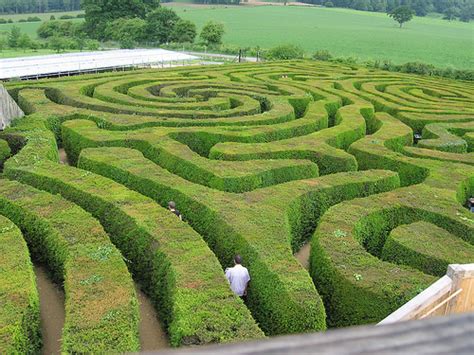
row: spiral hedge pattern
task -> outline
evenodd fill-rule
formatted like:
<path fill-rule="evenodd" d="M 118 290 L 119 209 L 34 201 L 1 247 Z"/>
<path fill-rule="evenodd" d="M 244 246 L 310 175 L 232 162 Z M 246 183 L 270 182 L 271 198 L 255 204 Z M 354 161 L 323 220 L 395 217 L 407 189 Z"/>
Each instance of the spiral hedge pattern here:
<path fill-rule="evenodd" d="M 38 298 L 29 257 L 44 261 L 66 292 L 66 318 L 62 339 L 63 352 L 139 351 L 137 302 L 132 280 L 139 281 L 152 299 L 174 346 L 245 340 L 279 334 L 318 331 L 328 327 L 377 322 L 443 275 L 448 264 L 474 261 L 474 218 L 464 205 L 474 193 L 474 85 L 468 83 L 390 73 L 325 63 L 299 61 L 256 64 L 192 67 L 166 70 L 145 70 L 9 84 L 8 90 L 28 115 L 2 134 L 0 148 L 5 163 L 0 188 L 0 237 L 12 241 L 1 243 L 1 294 L 0 329 L 0 348 L 21 350 L 39 348 Z M 252 277 L 247 304 L 233 295 L 222 273 L 237 252 L 242 255 Z M 311 244 L 309 273 L 292 255 L 309 240 Z M 175 200 L 186 221 L 182 222 L 164 208 L 169 200 Z M 58 146 L 64 146 L 72 166 L 58 163 Z M 414 145 L 413 133 L 422 134 L 422 139 Z"/>

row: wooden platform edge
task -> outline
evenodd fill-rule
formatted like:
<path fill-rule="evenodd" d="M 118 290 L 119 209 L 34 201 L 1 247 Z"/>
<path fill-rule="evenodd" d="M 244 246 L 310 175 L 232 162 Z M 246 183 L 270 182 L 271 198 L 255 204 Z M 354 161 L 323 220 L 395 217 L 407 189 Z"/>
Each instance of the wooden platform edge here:
<path fill-rule="evenodd" d="M 279 337 L 258 341 L 225 345 L 218 345 L 172 350 L 157 353 L 161 355 L 194 354 L 223 355 L 266 354 L 403 354 L 471 354 L 474 348 L 474 313 L 444 317 L 435 317 L 422 320 L 409 321 L 380 326 L 365 326 L 331 330 L 324 333 L 305 334 Z"/>

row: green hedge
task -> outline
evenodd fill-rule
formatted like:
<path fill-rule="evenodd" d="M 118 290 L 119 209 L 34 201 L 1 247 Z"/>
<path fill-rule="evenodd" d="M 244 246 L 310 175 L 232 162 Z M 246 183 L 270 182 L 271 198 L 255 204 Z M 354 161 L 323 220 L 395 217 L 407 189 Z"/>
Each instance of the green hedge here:
<path fill-rule="evenodd" d="M 11 154 L 11 150 L 9 146 L 7 141 L 0 139 L 0 167 L 3 167 L 4 162 L 9 158 Z"/>
<path fill-rule="evenodd" d="M 284 284 L 281 279 L 288 276 L 278 275 L 261 255 L 261 251 L 247 241 L 240 231 L 227 223 L 221 214 L 214 209 L 180 191 L 177 184 L 181 184 L 185 181 L 168 173 L 151 162 L 144 159 L 139 152 L 117 148 L 107 149 L 93 149 L 83 151 L 79 163 L 82 168 L 99 173 L 114 179 L 143 194 L 157 199 L 160 204 L 165 205 L 171 198 L 178 203 L 187 220 L 201 235 L 206 236 L 206 240 L 220 260 L 223 266 L 232 266 L 231 261 L 236 252 L 244 256 L 245 264 L 249 269 L 252 276 L 252 286 L 249 291 L 248 304 L 260 326 L 268 334 L 275 334 L 325 329 L 324 311 L 312 283 L 300 284 L 307 277 L 302 269 L 292 275 L 293 281 L 299 286 L 299 291 L 303 292 L 303 287 L 308 290 L 314 299 L 305 299 L 302 306 L 298 295 L 290 292 L 291 284 Z M 195 185 L 197 189 L 194 193 L 190 191 L 191 195 L 213 196 L 216 203 L 219 199 L 213 194 Z M 289 252 L 280 260 L 280 264 L 296 263 Z M 308 317 L 300 319 L 294 316 L 303 310 L 303 306 Z M 153 178 L 158 174 L 165 174 L 167 182 Z M 136 167 L 141 173 L 128 172 L 126 167 Z M 121 156 L 120 161 L 115 158 Z"/>
<path fill-rule="evenodd" d="M 153 70 L 8 84 L 8 89 L 29 115 L 2 135 L 16 155 L 7 162 L 7 175 L 52 192 L 61 193 L 98 217 L 120 247 L 136 275 L 144 283 L 167 324 L 173 344 L 237 340 L 263 336 L 242 304 L 230 295 L 227 304 L 218 296 L 229 292 L 218 263 L 197 234 L 188 227 L 175 229 L 176 221 L 144 197 L 110 181 L 81 170 L 57 166 L 57 144 L 64 144 L 72 161 L 80 166 L 104 175 L 165 205 L 170 200 L 175 200 L 193 228 L 206 240 L 223 267 L 230 266 L 233 254 L 241 252 L 253 276 L 247 305 L 267 335 L 326 328 L 326 311 L 310 277 L 292 255 L 319 227 L 313 240 L 311 272 L 326 305 L 329 326 L 377 321 L 431 282 L 434 278 L 410 267 L 414 266 L 430 273 L 441 273 L 414 262 L 431 258 L 446 245 L 424 252 L 418 240 L 406 248 L 407 256 L 397 259 L 407 241 L 395 240 L 401 224 L 426 222 L 448 234 L 472 244 L 470 218 L 463 205 L 473 193 L 471 95 L 465 83 L 388 73 L 334 64 L 297 61 L 276 63 Z M 196 255 L 189 256 L 187 248 L 195 242 L 199 257 L 210 256 L 210 263 L 199 265 L 216 273 L 192 269 Z M 364 204 L 347 200 L 395 189 L 399 191 L 363 200 Z M 203 278 L 207 282 L 200 294 L 190 286 Z M 413 133 L 423 132 L 425 139 L 413 148 Z M 211 327 L 209 318 L 218 319 L 222 332 Z M 443 252 L 434 263 L 438 265 L 452 256 Z M 237 321 L 242 327 L 233 335 L 231 323 Z M 219 287 L 211 288 L 211 280 L 219 280 Z M 381 257 L 404 265 L 381 261 Z M 179 245 L 181 235 L 188 239 Z M 332 175 L 315 178 L 318 173 Z M 112 185 L 111 194 L 103 191 Z"/>
<path fill-rule="evenodd" d="M 51 116 L 61 116 L 65 118 L 70 115 L 80 115 L 84 118 L 100 122 L 111 129 L 122 130 L 159 126 L 170 127 L 195 126 L 241 126 L 250 125 L 271 124 L 290 121 L 295 118 L 294 109 L 286 100 L 276 97 L 272 103 L 267 104 L 269 110 L 263 114 L 257 114 L 242 116 L 215 118 L 217 117 L 196 119 L 190 118 L 170 118 L 165 113 L 165 117 L 146 116 L 138 114 L 127 114 L 126 106 L 123 113 L 110 112 L 111 108 L 99 111 L 93 111 L 94 107 L 83 103 L 69 105 L 70 98 L 65 96 L 59 88 L 46 88 L 38 86 L 36 87 L 26 87 L 17 94 L 20 105 L 25 112 L 34 113 L 39 107 L 43 113 L 47 112 Z M 54 97 L 54 101 L 49 100 L 49 96 Z"/>
<path fill-rule="evenodd" d="M 191 181 L 220 190 L 232 192 L 241 192 L 288 181 L 313 177 L 318 175 L 318 169 L 316 165 L 308 161 L 287 160 L 244 162 L 243 163 L 214 161 L 204 158 L 195 153 L 187 146 L 170 138 L 164 137 L 158 132 L 151 132 L 144 135 L 140 133 L 111 132 L 99 130 L 96 125 L 89 121 L 76 120 L 67 122 L 63 125 L 62 134 L 64 146 L 72 163 L 76 164 L 80 151 L 85 148 L 103 146 L 132 147 L 142 151 L 145 156 L 174 173 Z"/>
<path fill-rule="evenodd" d="M 297 196 L 302 194 L 314 204 L 328 206 L 349 198 L 387 190 L 398 185 L 398 178 L 394 173 L 384 174 L 380 172 L 363 175 L 356 173 L 334 178 L 328 177 L 315 187 L 302 183 L 298 188 L 291 183 L 281 194 L 271 188 L 257 191 L 247 196 L 249 203 L 240 202 L 178 178 L 144 158 L 139 152 L 118 148 L 85 149 L 80 156 L 80 166 L 86 169 L 112 178 L 145 195 L 157 199 L 160 204 L 165 205 L 170 198 L 177 202 L 190 224 L 203 236 L 224 265 L 231 265 L 232 256 L 237 252 L 243 255 L 252 277 L 248 304 L 255 317 L 267 334 L 277 334 L 293 332 L 300 332 L 324 328 L 324 312 L 317 300 L 317 294 L 311 284 L 307 284 L 305 273 L 302 268 L 298 268 L 284 239 L 278 247 L 270 235 L 286 233 L 290 239 L 296 213 L 306 215 L 308 211 L 289 209 L 289 222 L 281 221 L 278 230 L 267 228 L 260 222 L 273 219 L 273 221 L 282 219 L 281 213 L 275 214 L 288 199 L 288 204 Z M 253 206 L 252 200 L 260 201 L 271 198 L 275 211 L 268 214 L 257 205 Z M 266 255 L 265 251 L 273 248 L 273 255 Z M 296 315 L 304 311 L 307 316 L 302 318 Z M 307 188 L 316 189 L 315 193 L 309 193 Z M 295 243 L 299 243 L 301 239 L 295 238 Z M 293 271 L 288 274 L 287 267 Z"/>
<path fill-rule="evenodd" d="M 41 344 L 39 298 L 34 274 L 29 252 L 20 230 L 7 218 L 0 216 L 0 333 L 0 348 L 4 354 L 35 354 L 40 352 Z"/>
<path fill-rule="evenodd" d="M 62 335 L 62 352 L 67 353 L 98 352 L 122 352 L 139 350 L 138 329 L 138 305 L 132 281 L 120 254 L 110 242 L 107 236 L 99 224 L 80 208 L 57 196 L 52 195 L 14 181 L 2 180 L 0 184 L 0 213 L 10 219 L 22 230 L 33 257 L 39 262 L 47 265 L 55 282 L 64 286 L 66 297 L 66 317 Z M 15 175 L 7 161 L 6 174 L 13 177 Z"/>
<path fill-rule="evenodd" d="M 375 116 L 381 123 L 380 129 L 373 134 L 352 144 L 347 151 L 356 157 L 360 169 L 386 169 L 396 171 L 400 176 L 402 186 L 419 183 L 426 179 L 429 173 L 429 169 L 421 164 L 404 156 L 401 152 L 405 146 L 411 144 L 413 140 L 411 129 L 388 114 L 380 113 Z"/>
<path fill-rule="evenodd" d="M 456 126 L 460 128 L 462 124 L 427 124 L 423 130 L 423 139 L 418 143 L 418 147 L 433 149 L 438 150 L 455 153 L 466 153 L 468 145 L 465 140 L 450 132 L 452 130 L 456 131 L 462 135 L 463 130 L 456 129 Z M 474 124 L 470 124 L 472 130 L 474 130 Z"/>
<path fill-rule="evenodd" d="M 7 175 L 52 193 L 58 193 L 86 209 L 100 220 L 102 224 L 127 259 L 131 261 L 130 266 L 136 280 L 140 282 L 153 300 L 162 319 L 167 327 L 172 346 L 232 341 L 262 337 L 263 335 L 240 300 L 232 294 L 217 261 L 199 235 L 164 209 L 157 207 L 151 200 L 129 190 L 120 185 L 86 171 L 43 161 L 32 167 L 16 168 L 7 166 Z"/>
<path fill-rule="evenodd" d="M 427 274 L 441 277 L 445 275 L 449 264 L 464 264 L 471 263 L 474 259 L 474 246 L 458 238 L 444 230 L 432 224 L 424 222 L 418 222 L 407 225 L 403 225 L 392 230 L 385 243 L 381 253 L 381 258 L 390 261 L 400 264 L 412 266 Z"/>
<path fill-rule="evenodd" d="M 322 294 L 329 317 L 328 323 L 333 326 L 345 326 L 379 321 L 399 307 L 435 280 L 434 278 L 409 267 L 385 262 L 378 259 L 381 254 L 390 231 L 400 225 L 423 221 L 432 223 L 471 244 L 474 242 L 474 230 L 467 217 L 468 213 L 452 199 L 452 192 L 448 190 L 438 189 L 424 185 L 418 185 L 406 189 L 378 195 L 364 199 L 354 200 L 341 206 L 332 207 L 323 217 L 312 240 L 311 259 L 311 273 L 318 290 Z M 390 252 L 396 253 L 398 249 L 388 247 L 384 254 L 384 258 L 394 258 Z M 425 204 L 435 194 L 438 202 L 435 206 Z M 414 240 L 411 242 L 419 246 L 414 250 L 422 250 L 423 241 Z"/>
<path fill-rule="evenodd" d="M 210 151 L 209 157 L 214 159 L 233 160 L 274 159 L 307 159 L 316 163 L 322 175 L 346 171 L 357 170 L 357 163 L 353 157 L 339 149 L 345 149 L 353 142 L 363 137 L 366 129 L 366 123 L 361 113 L 362 107 L 358 106 L 354 107 L 347 106 L 340 109 L 336 114 L 335 120 L 336 126 L 301 137 L 278 140 L 273 142 L 248 144 L 227 142 L 216 144 Z M 306 113 L 307 118 L 322 117 L 327 121 L 332 108 L 333 101 L 322 101 L 309 106 Z"/>

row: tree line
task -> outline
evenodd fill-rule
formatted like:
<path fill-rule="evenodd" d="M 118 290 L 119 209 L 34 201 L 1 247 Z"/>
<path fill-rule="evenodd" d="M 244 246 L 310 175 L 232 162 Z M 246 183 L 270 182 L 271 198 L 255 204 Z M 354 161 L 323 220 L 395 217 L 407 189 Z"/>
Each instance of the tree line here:
<path fill-rule="evenodd" d="M 59 11 L 69 11 L 80 10 L 81 6 L 81 0 L 0 0 L 0 13 L 7 14 L 34 13 L 41 13 Z"/>
<path fill-rule="evenodd" d="M 474 0 L 301 0 L 302 2 L 329 7 L 337 7 L 348 8 L 365 11 L 380 12 L 385 12 L 389 13 L 401 6 L 406 6 L 412 9 L 417 16 L 425 16 L 431 12 L 435 12 L 444 14 L 444 18 L 451 20 L 458 17 L 463 21 L 468 21 L 474 19 Z"/>
<path fill-rule="evenodd" d="M 197 35 L 196 25 L 191 21 L 182 19 L 170 8 L 160 6 L 159 0 L 103 0 L 99 2 L 95 0 L 83 0 L 82 5 L 85 12 L 85 22 L 82 30 L 91 38 L 103 41 L 111 40 L 120 43 L 121 48 L 133 48 L 137 45 L 147 45 L 151 46 L 167 44 L 171 42 L 178 43 L 193 43 Z M 224 28 L 222 24 L 210 21 L 201 29 L 200 38 L 201 42 L 211 46 L 221 44 Z"/>
<path fill-rule="evenodd" d="M 45 21 L 39 26 L 37 33 L 39 40 L 32 39 L 17 26 L 13 26 L 8 34 L 0 32 L 0 52 L 4 49 L 34 49 L 52 49 L 58 52 L 65 50 L 81 50 L 86 49 L 93 50 L 99 48 L 99 41 L 104 42 L 112 41 L 118 43 L 120 47 L 129 49 L 138 46 L 149 46 L 153 47 L 171 44 L 194 43 L 198 34 L 196 26 L 192 21 L 181 19 L 171 8 L 161 7 L 158 1 L 152 0 L 83 0 L 82 4 L 85 11 L 85 22 L 59 21 L 52 15 L 50 21 Z M 199 44 L 210 48 L 221 45 L 224 32 L 224 25 L 216 22 L 210 21 L 203 26 L 199 35 Z"/>

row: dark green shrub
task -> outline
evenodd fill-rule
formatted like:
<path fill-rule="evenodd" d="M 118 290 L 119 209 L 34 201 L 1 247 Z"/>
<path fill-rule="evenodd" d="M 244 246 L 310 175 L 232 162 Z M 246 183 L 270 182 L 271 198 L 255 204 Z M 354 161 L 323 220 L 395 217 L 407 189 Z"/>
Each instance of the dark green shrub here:
<path fill-rule="evenodd" d="M 62 15 L 58 18 L 61 20 L 68 20 L 73 19 L 76 17 L 72 15 L 70 15 L 64 14 L 66 15 Z"/>
<path fill-rule="evenodd" d="M 303 58 L 304 54 L 303 50 L 300 46 L 291 44 L 285 44 L 269 49 L 265 54 L 265 59 L 270 60 L 284 60 L 299 59 Z"/>
<path fill-rule="evenodd" d="M 326 50 L 319 50 L 314 53 L 313 58 L 315 60 L 328 61 L 332 59 L 332 55 Z"/>

